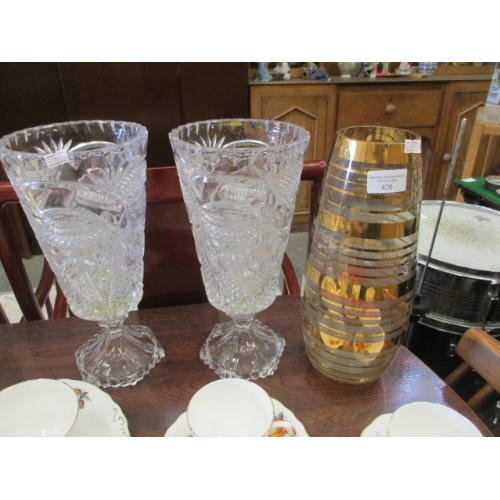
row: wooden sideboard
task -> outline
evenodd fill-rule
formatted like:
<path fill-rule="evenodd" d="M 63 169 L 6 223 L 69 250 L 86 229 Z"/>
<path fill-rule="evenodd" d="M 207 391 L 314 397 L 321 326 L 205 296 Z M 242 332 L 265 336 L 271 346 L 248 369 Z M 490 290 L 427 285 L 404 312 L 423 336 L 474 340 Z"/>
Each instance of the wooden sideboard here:
<path fill-rule="evenodd" d="M 446 75 L 423 78 L 401 77 L 370 78 L 352 77 L 348 79 L 334 77 L 328 82 L 311 81 L 300 79 L 284 81 L 260 82 L 250 81 L 250 112 L 252 118 L 275 119 L 295 123 L 304 127 L 311 133 L 311 139 L 306 159 L 327 159 L 336 137 L 336 131 L 344 127 L 360 125 L 380 125 L 409 129 L 428 139 L 431 149 L 430 161 L 424 172 L 423 199 L 441 199 L 446 177 L 461 119 L 467 117 L 467 125 L 462 146 L 455 167 L 454 178 L 460 178 L 472 128 L 478 107 L 484 105 L 491 80 L 491 74 L 479 75 Z M 297 198 L 295 223 L 305 223 L 309 210 L 309 185 L 302 184 Z M 455 199 L 456 187 L 451 187 L 448 198 Z"/>

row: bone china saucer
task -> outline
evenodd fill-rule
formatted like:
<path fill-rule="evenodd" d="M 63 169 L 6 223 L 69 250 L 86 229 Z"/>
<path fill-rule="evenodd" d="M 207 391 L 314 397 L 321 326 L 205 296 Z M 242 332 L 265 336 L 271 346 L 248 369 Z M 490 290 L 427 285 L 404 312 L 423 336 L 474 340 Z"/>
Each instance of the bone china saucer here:
<path fill-rule="evenodd" d="M 361 433 L 361 437 L 388 437 L 388 431 L 389 423 L 392 417 L 393 413 L 389 413 L 380 415 L 373 420 Z"/>
<path fill-rule="evenodd" d="M 309 436 L 304 426 L 295 416 L 295 415 L 280 402 L 273 398 L 271 398 L 275 409 L 275 421 L 285 421 L 291 423 L 293 430 L 291 430 L 285 427 L 277 427 L 273 432 L 272 437 L 309 437 Z M 184 411 L 169 428 L 164 437 L 192 437 L 187 421 L 186 414 Z"/>
<path fill-rule="evenodd" d="M 79 402 L 79 411 L 78 416 L 72 429 L 67 437 L 130 437 L 127 420 L 121 409 L 113 400 L 109 395 L 94 385 L 79 380 L 59 379 L 63 382 L 71 386 L 76 394 Z"/>

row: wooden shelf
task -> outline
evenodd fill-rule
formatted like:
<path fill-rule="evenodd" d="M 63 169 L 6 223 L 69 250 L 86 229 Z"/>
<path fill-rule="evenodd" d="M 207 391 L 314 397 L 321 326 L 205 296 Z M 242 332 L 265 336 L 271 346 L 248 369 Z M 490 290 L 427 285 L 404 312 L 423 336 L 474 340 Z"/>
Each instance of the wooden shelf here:
<path fill-rule="evenodd" d="M 437 75 L 487 75 L 491 76 L 493 74 L 495 63 L 485 63 L 480 66 L 468 66 L 470 65 L 456 66 L 451 65 L 447 66 L 438 66 L 434 74 Z"/>

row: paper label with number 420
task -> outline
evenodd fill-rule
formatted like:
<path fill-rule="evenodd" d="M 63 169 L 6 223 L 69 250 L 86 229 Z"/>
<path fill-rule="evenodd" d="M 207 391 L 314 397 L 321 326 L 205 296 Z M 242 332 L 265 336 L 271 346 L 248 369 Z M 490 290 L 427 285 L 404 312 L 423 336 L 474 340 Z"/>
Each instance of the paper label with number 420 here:
<path fill-rule="evenodd" d="M 367 193 L 371 194 L 392 193 L 402 192 L 406 190 L 407 169 L 397 169 L 395 170 L 369 171 L 367 178 Z"/>

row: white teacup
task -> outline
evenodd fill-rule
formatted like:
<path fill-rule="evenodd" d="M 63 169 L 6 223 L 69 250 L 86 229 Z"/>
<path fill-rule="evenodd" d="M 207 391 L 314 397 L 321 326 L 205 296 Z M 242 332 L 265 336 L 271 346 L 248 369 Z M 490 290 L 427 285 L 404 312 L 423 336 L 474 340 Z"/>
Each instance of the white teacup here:
<path fill-rule="evenodd" d="M 79 408 L 78 400 L 74 391 L 70 386 L 58 380 L 46 379 L 37 379 L 19 383 L 0 391 L 0 437 L 63 437 L 69 433 L 77 417 Z"/>
<path fill-rule="evenodd" d="M 187 421 L 193 435 L 199 437 L 261 437 L 268 436 L 275 427 L 285 427 L 291 428 L 291 424 L 283 421 L 274 422 L 274 408 L 273 403 L 267 392 L 254 383 L 240 379 L 221 379 L 203 386 L 192 398 L 187 409 Z"/>
<path fill-rule="evenodd" d="M 426 402 L 415 402 L 403 406 L 397 409 L 394 413 L 389 423 L 388 432 L 389 437 L 480 437 L 481 433 L 472 422 L 454 410 L 448 407 L 439 404 Z"/>

